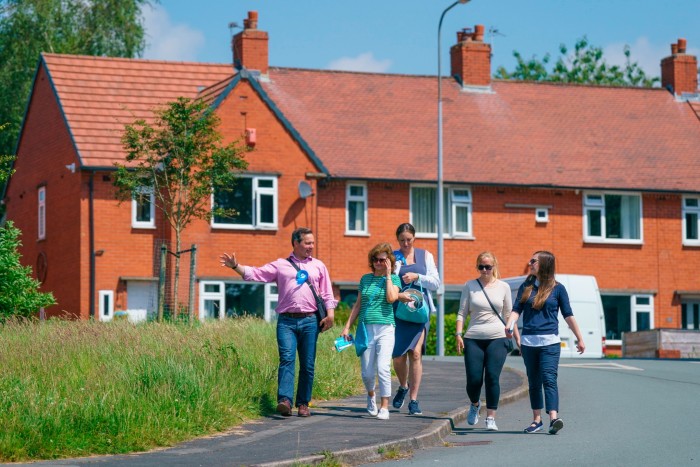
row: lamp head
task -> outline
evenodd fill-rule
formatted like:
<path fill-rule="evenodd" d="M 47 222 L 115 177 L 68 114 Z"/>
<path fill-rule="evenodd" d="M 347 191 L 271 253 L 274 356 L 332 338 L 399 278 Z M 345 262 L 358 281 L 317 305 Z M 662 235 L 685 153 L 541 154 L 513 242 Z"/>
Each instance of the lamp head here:
<path fill-rule="evenodd" d="M 459 3 L 464 4 L 468 3 L 468 2 L 472 0 L 459 0 Z"/>

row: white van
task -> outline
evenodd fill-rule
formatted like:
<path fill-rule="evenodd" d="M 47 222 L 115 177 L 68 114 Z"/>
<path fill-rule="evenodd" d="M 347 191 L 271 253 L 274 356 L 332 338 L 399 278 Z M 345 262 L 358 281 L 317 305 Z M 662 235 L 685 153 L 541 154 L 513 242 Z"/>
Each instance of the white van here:
<path fill-rule="evenodd" d="M 558 274 L 556 278 L 567 290 L 573 312 L 586 344 L 586 351 L 581 355 L 576 351 L 576 338 L 559 312 L 559 335 L 561 339 L 561 357 L 601 358 L 605 357 L 605 323 L 603 306 L 597 282 L 594 276 L 580 275 Z M 514 303 L 519 288 L 527 276 L 516 277 L 501 279 L 510 285 Z M 519 328 L 522 329 L 522 315 L 519 319 Z"/>

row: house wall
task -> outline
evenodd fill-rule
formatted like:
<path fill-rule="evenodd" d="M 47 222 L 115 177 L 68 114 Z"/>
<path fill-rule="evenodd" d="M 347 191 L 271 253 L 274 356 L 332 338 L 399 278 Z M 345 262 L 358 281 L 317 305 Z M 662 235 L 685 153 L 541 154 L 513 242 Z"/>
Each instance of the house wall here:
<path fill-rule="evenodd" d="M 582 192 L 573 190 L 554 190 L 500 187 L 472 187 L 473 205 L 473 239 L 445 239 L 445 285 L 458 286 L 477 275 L 474 262 L 480 251 L 491 250 L 498 258 L 502 277 L 527 274 L 527 262 L 535 250 L 550 250 L 556 255 L 558 273 L 594 275 L 600 288 L 625 293 L 654 293 L 654 327 L 680 327 L 680 304 L 674 301 L 675 290 L 697 290 L 697 274 L 693 271 L 700 262 L 700 248 L 682 246 L 681 195 L 643 194 L 643 245 L 631 245 L 583 243 L 583 223 Z M 368 271 L 367 254 L 370 248 L 380 242 L 387 241 L 397 248 L 395 229 L 400 223 L 409 221 L 409 183 L 367 182 L 369 211 L 368 218 L 369 236 L 345 236 L 345 182 L 335 181 L 319 191 L 319 255 L 328 265 L 335 282 L 357 282 L 362 274 Z M 518 208 L 505 206 L 519 204 L 550 206 L 548 223 L 535 222 L 535 208 Z M 431 251 L 437 260 L 437 239 L 417 238 L 416 246 Z"/>
<path fill-rule="evenodd" d="M 46 258 L 46 274 L 40 290 L 52 292 L 58 303 L 46 309 L 47 316 L 71 314 L 78 310 L 82 291 L 80 247 L 82 241 L 80 229 L 80 171 L 73 173 L 64 166 L 72 163 L 79 164 L 61 112 L 44 69 L 39 68 L 33 94 L 28 109 L 14 167 L 16 172 L 11 179 L 6 192 L 7 216 L 22 232 L 20 252 L 22 256 L 22 263 L 33 268 L 35 275 L 40 254 Z M 46 185 L 46 240 L 38 240 L 37 211 L 37 190 L 40 185 Z"/>

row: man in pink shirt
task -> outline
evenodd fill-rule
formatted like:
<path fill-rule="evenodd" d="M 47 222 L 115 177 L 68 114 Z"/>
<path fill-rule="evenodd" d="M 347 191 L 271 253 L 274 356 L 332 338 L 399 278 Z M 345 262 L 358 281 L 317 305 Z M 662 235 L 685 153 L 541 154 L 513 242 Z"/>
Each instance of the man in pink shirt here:
<path fill-rule="evenodd" d="M 318 334 L 334 326 L 334 310 L 337 304 L 333 294 L 331 282 L 327 268 L 320 260 L 311 257 L 315 245 L 314 236 L 310 229 L 301 227 L 292 232 L 292 242 L 293 250 L 289 258 L 280 258 L 258 268 L 239 264 L 234 253 L 223 253 L 220 258 L 222 266 L 231 268 L 240 275 L 244 280 L 277 284 L 278 291 L 277 320 L 277 340 L 279 353 L 277 411 L 284 416 L 291 416 L 294 385 L 295 357 L 298 351 L 300 363 L 300 368 L 295 405 L 298 409 L 298 416 L 303 417 L 311 416 L 308 405 L 311 400 Z M 314 295 L 309 285 L 313 286 L 325 305 L 328 315 L 318 323 L 316 316 L 317 305 Z M 291 264 L 290 259 L 299 269 Z"/>

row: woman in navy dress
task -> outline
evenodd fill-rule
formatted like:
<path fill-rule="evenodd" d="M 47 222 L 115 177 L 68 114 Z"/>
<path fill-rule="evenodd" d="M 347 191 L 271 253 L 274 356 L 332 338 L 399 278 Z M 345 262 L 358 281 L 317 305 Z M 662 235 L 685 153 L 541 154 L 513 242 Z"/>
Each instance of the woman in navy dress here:
<path fill-rule="evenodd" d="M 415 415 L 423 414 L 418 400 L 418 396 L 422 375 L 422 357 L 426 348 L 426 341 L 430 325 L 430 321 L 424 324 L 409 322 L 396 318 L 395 341 L 393 356 L 394 368 L 399 380 L 399 387 L 396 395 L 393 400 L 393 406 L 398 409 L 403 406 L 407 395 L 409 396 L 408 414 Z M 403 223 L 396 229 L 396 236 L 401 248 L 393 253 L 397 258 L 396 272 L 401 279 L 402 290 L 408 288 L 423 289 L 431 313 L 435 311 L 431 292 L 437 290 L 440 284 L 440 280 L 433 256 L 430 252 L 423 249 L 414 248 L 415 228 L 409 223 Z M 399 300 L 405 303 L 412 300 L 406 293 L 399 293 Z"/>

